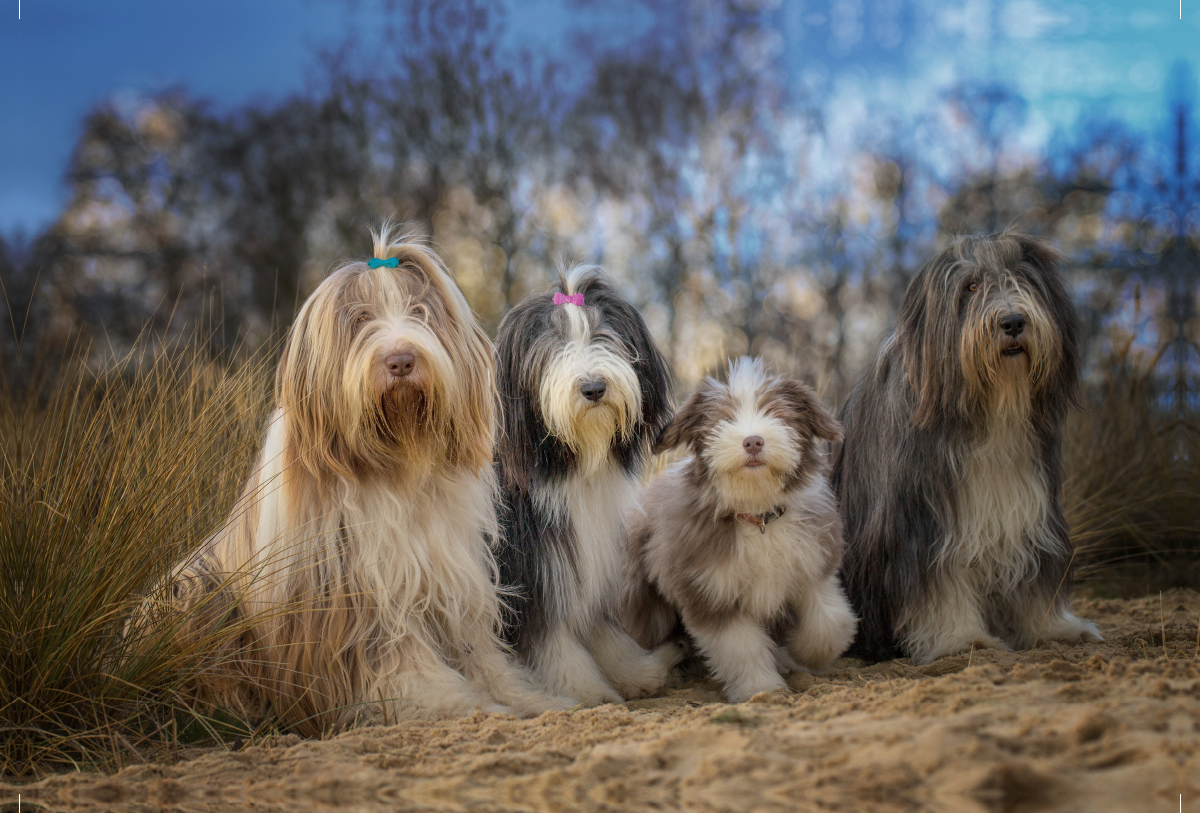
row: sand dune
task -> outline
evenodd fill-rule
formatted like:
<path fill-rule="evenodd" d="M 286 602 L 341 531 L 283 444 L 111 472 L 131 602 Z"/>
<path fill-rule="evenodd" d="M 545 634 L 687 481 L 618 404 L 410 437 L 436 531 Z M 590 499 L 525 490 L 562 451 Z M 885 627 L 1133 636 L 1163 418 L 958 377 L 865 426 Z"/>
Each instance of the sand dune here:
<path fill-rule="evenodd" d="M 869 666 L 843 659 L 827 675 L 793 675 L 790 694 L 761 695 L 742 705 L 723 704 L 714 684 L 699 677 L 697 663 L 684 668 L 664 696 L 617 707 L 548 713 L 531 720 L 480 714 L 468 719 L 355 730 L 322 742 L 282 736 L 232 752 L 212 752 L 182 763 L 137 765 L 112 776 L 73 774 L 0 790 L 0 802 L 23 800 L 63 811 L 327 811 L 880 811 L 1178 811 L 1200 811 L 1200 662 L 1196 656 L 1200 593 L 1177 591 L 1141 600 L 1077 600 L 1077 611 L 1102 625 L 1105 643 L 1070 646 L 1055 644 L 1020 654 L 986 650 L 943 659 L 919 670 L 901 661 Z"/>

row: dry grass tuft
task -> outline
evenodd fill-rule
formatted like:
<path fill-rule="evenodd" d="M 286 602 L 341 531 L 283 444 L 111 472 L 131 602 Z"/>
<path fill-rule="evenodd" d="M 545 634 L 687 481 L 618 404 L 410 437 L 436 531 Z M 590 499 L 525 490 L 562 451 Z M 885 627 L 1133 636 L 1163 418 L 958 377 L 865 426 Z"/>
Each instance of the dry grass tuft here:
<path fill-rule="evenodd" d="M 1200 471 L 1196 466 L 1198 439 L 1195 421 L 1188 420 L 1186 398 L 1177 397 L 1178 388 L 1160 373 L 1166 346 L 1151 354 L 1135 350 L 1132 336 L 1118 337 L 1099 368 L 1098 377 L 1085 388 L 1083 410 L 1073 412 L 1068 421 L 1065 448 L 1064 504 L 1077 547 L 1076 576 L 1110 592 L 1125 593 L 1196 585 L 1195 563 L 1200 553 Z"/>
<path fill-rule="evenodd" d="M 96 374 L 85 366 L 86 351 L 82 348 L 20 393 L 0 384 L 0 652 L 0 776 L 21 777 L 72 766 L 113 767 L 131 759 L 142 760 L 178 744 L 183 724 L 214 734 L 213 721 L 192 710 L 186 688 L 219 647 L 215 641 L 195 641 L 180 647 L 175 634 L 187 619 L 152 624 L 137 606 L 185 552 L 198 546 L 228 511 L 249 468 L 268 404 L 270 376 L 265 354 L 234 365 L 218 363 L 196 348 L 150 353 L 138 350 Z"/>

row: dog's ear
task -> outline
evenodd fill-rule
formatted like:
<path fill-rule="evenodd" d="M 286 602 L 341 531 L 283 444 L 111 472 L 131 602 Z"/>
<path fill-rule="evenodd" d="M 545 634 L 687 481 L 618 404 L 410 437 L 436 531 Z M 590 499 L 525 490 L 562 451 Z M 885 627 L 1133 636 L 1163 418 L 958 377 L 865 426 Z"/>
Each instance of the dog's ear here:
<path fill-rule="evenodd" d="M 694 393 L 662 430 L 653 449 L 654 454 L 658 454 L 685 444 L 695 450 L 708 427 L 708 416 L 713 408 L 711 393 L 701 389 Z"/>
<path fill-rule="evenodd" d="M 397 273 L 415 276 L 424 282 L 429 299 L 428 322 L 450 356 L 457 381 L 457 394 L 443 407 L 449 419 L 445 460 L 452 466 L 478 470 L 491 464 L 497 427 L 495 376 L 495 363 L 492 343 L 480 326 L 461 292 L 438 256 L 426 247 L 410 242 L 375 246 L 376 257 L 395 257 L 399 263 Z M 443 308 L 446 316 L 438 316 Z"/>
<path fill-rule="evenodd" d="M 814 437 L 834 442 L 843 440 L 843 431 L 841 425 L 824 405 L 812 389 L 799 381 L 787 380 L 778 385 L 777 390 L 788 414 L 787 421 L 802 437 Z"/>
<path fill-rule="evenodd" d="M 456 363 L 455 370 L 459 378 L 460 396 L 452 407 L 453 429 L 449 436 L 448 455 L 451 463 L 478 470 L 489 465 L 492 459 L 498 422 L 496 413 L 497 399 L 495 380 L 495 365 L 492 344 L 480 326 L 472 319 L 471 323 L 459 325 L 460 340 L 451 352 Z"/>
<path fill-rule="evenodd" d="M 660 437 L 671 415 L 671 394 L 673 383 L 669 366 L 637 308 L 608 284 L 601 275 L 586 277 L 580 289 L 587 302 L 601 307 L 624 341 L 639 383 L 642 409 L 639 435 L 646 440 L 652 440 L 656 435 Z"/>
<path fill-rule="evenodd" d="M 1022 264 L 1026 270 L 1027 278 L 1040 293 L 1049 318 L 1057 335 L 1059 357 L 1050 385 L 1036 396 L 1054 414 L 1061 416 L 1067 407 L 1077 404 L 1080 357 L 1080 341 L 1081 325 L 1071 296 L 1064 282 L 1061 271 L 1065 259 L 1062 254 L 1045 241 L 1024 234 L 1011 234 L 1019 242 Z"/>
<path fill-rule="evenodd" d="M 337 324 L 335 314 L 337 298 L 333 288 L 327 285 L 318 289 L 304 304 L 290 329 L 276 373 L 276 402 L 283 411 L 286 466 L 296 463 L 314 479 L 319 480 L 331 472 L 347 478 L 354 478 L 354 459 L 345 439 L 345 427 L 341 417 L 351 413 L 341 382 L 340 365 L 330 362 L 340 349 L 327 343 L 331 333 L 321 331 L 322 324 Z"/>
<path fill-rule="evenodd" d="M 498 392 L 501 433 L 497 447 L 497 456 L 506 487 L 517 490 L 527 489 L 534 472 L 543 477 L 565 469 L 573 458 L 570 448 L 548 432 L 538 399 L 542 372 L 558 346 L 550 326 L 555 307 L 549 294 L 527 297 L 505 315 L 497 331 L 496 346 L 497 363 L 496 386 Z"/>
<path fill-rule="evenodd" d="M 914 426 L 929 426 L 944 416 L 962 408 L 963 396 L 968 390 L 963 381 L 958 345 L 961 339 L 955 269 L 972 262 L 971 245 L 965 238 L 956 238 L 924 264 L 908 285 L 897 313 L 894 338 L 901 352 L 905 372 L 916 399 L 912 419 Z"/>
<path fill-rule="evenodd" d="M 497 446 L 497 456 L 509 487 L 526 488 L 530 471 L 536 467 L 538 441 L 545 433 L 536 411 L 536 404 L 529 398 L 524 386 L 527 373 L 522 361 L 530 356 L 530 343 L 537 330 L 537 317 L 532 300 L 528 300 L 509 311 L 499 325 L 496 338 L 496 384 L 500 422 L 500 437 Z"/>

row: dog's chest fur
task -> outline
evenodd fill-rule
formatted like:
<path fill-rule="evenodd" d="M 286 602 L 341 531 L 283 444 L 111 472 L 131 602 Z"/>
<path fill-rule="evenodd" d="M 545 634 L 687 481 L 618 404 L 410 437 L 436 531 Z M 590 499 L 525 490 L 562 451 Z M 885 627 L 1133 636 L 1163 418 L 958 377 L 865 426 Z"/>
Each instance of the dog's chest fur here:
<path fill-rule="evenodd" d="M 693 577 L 699 593 L 715 608 L 735 607 L 763 623 L 776 616 L 798 591 L 820 580 L 828 566 L 827 552 L 815 533 L 813 518 L 805 508 L 807 497 L 802 492 L 787 499 L 787 511 L 761 529 L 748 522 L 734 519 L 731 540 L 722 555 L 712 557 Z"/>
<path fill-rule="evenodd" d="M 980 586 L 999 592 L 1012 590 L 1036 573 L 1039 550 L 1058 544 L 1048 530 L 1049 494 L 1035 454 L 1033 438 L 1026 427 L 1002 425 L 966 454 L 962 462 L 962 475 L 957 492 L 957 513 L 939 560 L 952 568 L 969 570 L 982 582 Z"/>
<path fill-rule="evenodd" d="M 609 608 L 619 593 L 623 562 L 624 534 L 621 519 L 634 497 L 636 485 L 632 477 L 612 460 L 589 475 L 573 473 L 555 486 L 547 488 L 539 495 L 542 510 L 566 518 L 570 525 L 569 551 L 562 551 L 551 566 L 556 572 L 547 574 L 547 592 L 554 596 L 554 603 L 568 622 L 582 631 L 588 628 L 599 612 Z"/>
<path fill-rule="evenodd" d="M 380 618 L 403 618 L 405 624 L 420 628 L 448 645 L 464 640 L 465 630 L 496 611 L 493 566 L 483 535 L 497 533 L 493 505 L 494 484 L 491 476 L 436 476 L 398 493 L 385 479 L 342 485 L 338 512 L 323 511 L 316 505 L 305 506 L 295 514 L 312 518 L 297 525 L 290 565 L 293 573 L 308 582 L 304 572 L 315 570 L 318 584 L 346 584 L 363 610 Z"/>
<path fill-rule="evenodd" d="M 486 482 L 476 478 L 463 478 L 457 481 L 434 480 L 404 499 L 399 499 L 385 485 L 359 488 L 356 502 L 347 505 L 343 513 L 343 521 L 347 527 L 359 529 L 361 544 L 360 556 L 377 559 L 381 572 L 392 570 L 399 576 L 411 567 L 415 571 L 410 575 L 428 579 L 431 589 L 452 580 L 453 572 L 465 569 L 468 561 L 478 569 L 480 552 L 486 548 L 479 542 L 481 529 L 490 529 L 488 519 L 482 516 L 491 502 L 491 492 Z M 389 579 L 393 587 L 404 579 Z"/>

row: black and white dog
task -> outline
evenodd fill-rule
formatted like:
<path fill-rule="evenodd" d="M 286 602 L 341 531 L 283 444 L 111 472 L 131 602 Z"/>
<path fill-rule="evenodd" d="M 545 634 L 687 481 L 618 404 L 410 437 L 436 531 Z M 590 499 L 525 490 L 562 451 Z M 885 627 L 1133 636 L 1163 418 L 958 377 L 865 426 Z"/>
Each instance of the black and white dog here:
<path fill-rule="evenodd" d="M 548 690 L 587 705 L 618 701 L 658 690 L 679 656 L 672 644 L 650 653 L 640 647 L 619 625 L 619 607 L 625 547 L 622 519 L 634 499 L 651 444 L 670 418 L 670 377 L 664 360 L 637 310 L 616 292 L 596 266 L 578 266 L 562 275 L 561 291 L 529 295 L 506 315 L 499 328 L 497 381 L 503 430 L 497 446 L 502 542 L 499 554 L 502 584 L 512 590 L 507 639 Z"/>
<path fill-rule="evenodd" d="M 1076 390 L 1079 364 L 1077 317 L 1058 270 L 1060 258 L 1050 246 L 1025 235 L 1005 233 L 993 236 L 956 238 L 917 273 L 904 295 L 894 332 L 884 343 L 874 363 L 838 412 L 846 438 L 835 454 L 832 476 L 842 512 L 846 550 L 843 565 L 844 584 L 861 621 L 855 651 L 876 660 L 904 654 L 919 664 L 974 647 L 1029 648 L 1039 640 L 1101 640 L 1097 627 L 1069 612 L 1072 548 L 1059 500 L 1062 478 L 1061 443 L 1063 420 Z"/>

